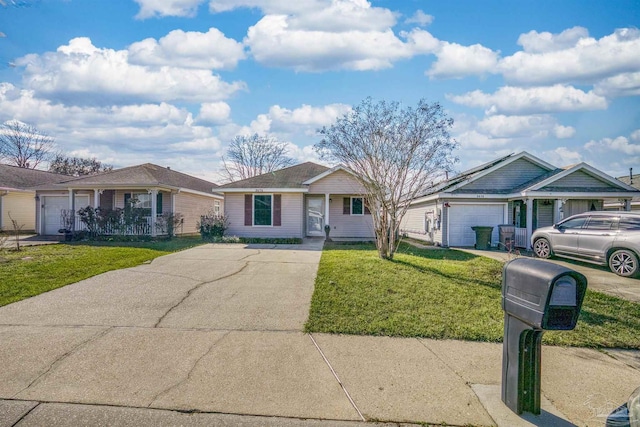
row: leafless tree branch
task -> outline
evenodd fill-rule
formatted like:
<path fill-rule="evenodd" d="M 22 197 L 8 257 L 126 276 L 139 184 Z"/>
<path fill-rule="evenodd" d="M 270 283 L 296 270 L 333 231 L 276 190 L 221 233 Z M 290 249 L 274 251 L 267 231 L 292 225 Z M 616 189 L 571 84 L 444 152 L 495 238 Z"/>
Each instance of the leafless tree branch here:
<path fill-rule="evenodd" d="M 261 136 L 257 134 L 251 135 L 242 135 L 236 136 L 230 145 L 227 151 L 226 156 L 222 158 L 223 162 L 224 173 L 229 181 L 244 179 L 262 174 L 271 172 L 294 164 L 294 160 L 287 156 L 287 144 L 270 137 L 265 136 Z"/>
<path fill-rule="evenodd" d="M 0 159 L 22 168 L 28 168 L 35 169 L 38 165 L 51 159 L 54 155 L 55 144 L 54 138 L 39 130 L 33 126 L 16 120 L 12 120 L 0 125 Z"/>
<path fill-rule="evenodd" d="M 397 248 L 400 223 L 408 208 L 408 201 L 424 193 L 440 175 L 451 170 L 457 159 L 451 155 L 457 144 L 448 133 L 454 121 L 447 117 L 439 103 L 430 104 L 421 99 L 416 108 L 403 107 L 397 102 L 374 102 L 369 97 L 358 106 L 340 118 L 332 125 L 318 130 L 323 139 L 314 147 L 323 158 L 340 163 L 352 170 L 364 188 L 366 200 L 373 219 L 377 248 L 381 258 L 392 259 Z"/>

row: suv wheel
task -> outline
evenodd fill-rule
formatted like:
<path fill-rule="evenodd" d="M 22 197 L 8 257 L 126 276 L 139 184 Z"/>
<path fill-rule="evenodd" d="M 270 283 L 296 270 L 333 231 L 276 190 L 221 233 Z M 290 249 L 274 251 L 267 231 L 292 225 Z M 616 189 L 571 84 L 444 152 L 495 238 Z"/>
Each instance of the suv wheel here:
<path fill-rule="evenodd" d="M 609 266 L 610 270 L 620 276 L 627 277 L 635 276 L 639 271 L 638 258 L 633 251 L 625 249 L 621 249 L 613 252 L 609 258 Z"/>
<path fill-rule="evenodd" d="M 553 253 L 552 254 L 551 246 L 549 242 L 546 238 L 538 238 L 534 243 L 533 250 L 536 256 L 540 258 L 546 259 L 551 257 Z"/>

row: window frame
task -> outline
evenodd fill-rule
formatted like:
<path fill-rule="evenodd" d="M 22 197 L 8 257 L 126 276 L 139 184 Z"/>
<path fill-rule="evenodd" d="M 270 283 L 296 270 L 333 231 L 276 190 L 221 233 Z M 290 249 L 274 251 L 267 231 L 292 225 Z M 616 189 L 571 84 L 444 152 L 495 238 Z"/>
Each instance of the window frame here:
<path fill-rule="evenodd" d="M 221 210 L 221 204 L 219 200 L 214 200 L 214 213 L 217 215 L 219 215 Z"/>
<path fill-rule="evenodd" d="M 253 193 L 252 196 L 252 227 L 273 227 L 274 220 L 273 216 L 274 216 L 274 193 Z M 270 198 L 269 208 L 270 212 L 270 224 L 256 224 L 256 197 L 263 197 L 268 195 Z"/>
<path fill-rule="evenodd" d="M 351 196 L 350 199 L 350 215 L 355 216 L 364 216 L 365 212 L 364 199 L 364 197 L 360 196 Z M 360 199 L 361 201 L 361 213 L 354 213 L 354 199 Z"/>

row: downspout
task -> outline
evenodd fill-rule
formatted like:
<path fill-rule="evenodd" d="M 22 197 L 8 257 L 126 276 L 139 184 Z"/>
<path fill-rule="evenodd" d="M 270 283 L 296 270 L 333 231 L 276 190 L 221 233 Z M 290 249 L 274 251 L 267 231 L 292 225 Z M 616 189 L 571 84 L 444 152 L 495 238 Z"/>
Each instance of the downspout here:
<path fill-rule="evenodd" d="M 8 191 L 4 190 L 2 191 L 0 191 L 0 231 L 3 230 L 4 225 L 3 222 L 3 216 L 4 218 L 3 211 L 3 197 L 8 194 Z"/>

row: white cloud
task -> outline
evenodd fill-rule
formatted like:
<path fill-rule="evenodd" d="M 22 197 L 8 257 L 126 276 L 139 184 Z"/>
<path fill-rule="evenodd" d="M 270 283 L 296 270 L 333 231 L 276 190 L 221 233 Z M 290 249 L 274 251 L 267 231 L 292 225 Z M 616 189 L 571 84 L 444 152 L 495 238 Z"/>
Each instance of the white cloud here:
<path fill-rule="evenodd" d="M 520 36 L 517 43 L 522 46 L 525 52 L 535 53 L 539 53 L 562 50 L 574 47 L 581 39 L 588 37 L 588 29 L 577 26 L 572 28 L 565 30 L 558 34 L 554 34 L 547 32 L 540 33 L 534 30 Z"/>
<path fill-rule="evenodd" d="M 522 84 L 545 85 L 572 81 L 593 82 L 623 73 L 634 72 L 640 69 L 640 30 L 633 28 L 617 29 L 611 34 L 597 40 L 588 36 L 580 27 L 567 30 L 559 35 L 550 35 L 546 43 L 540 33 L 531 33 L 521 36 L 519 40 L 525 49 L 501 60 L 498 67 L 507 81 Z"/>
<path fill-rule="evenodd" d="M 633 73 L 625 73 L 610 77 L 599 82 L 594 87 L 594 92 L 600 95 L 611 97 L 634 96 L 640 95 L 640 72 L 635 72 Z"/>
<path fill-rule="evenodd" d="M 585 111 L 601 109 L 606 109 L 608 105 L 606 98 L 598 95 L 591 91 L 586 93 L 571 86 L 560 85 L 526 88 L 510 86 L 502 87 L 492 94 L 488 94 L 478 90 L 461 95 L 447 95 L 447 98 L 456 103 L 468 106 L 485 108 L 489 114 L 519 114 L 546 113 L 568 111 Z"/>
<path fill-rule="evenodd" d="M 456 43 L 442 42 L 439 50 L 436 54 L 437 60 L 426 73 L 430 78 L 461 78 L 470 75 L 481 75 L 495 72 L 498 61 L 499 53 L 494 51 L 479 44 L 468 46 L 464 46 Z"/>
<path fill-rule="evenodd" d="M 289 18 L 284 15 L 267 15 L 249 29 L 245 42 L 256 61 L 267 66 L 292 68 L 297 71 L 320 71 L 336 69 L 365 70 L 373 70 L 391 67 L 394 61 L 412 56 L 411 47 L 397 38 L 391 29 L 380 31 L 357 31 L 333 32 L 312 30 L 294 29 L 289 28 Z"/>
<path fill-rule="evenodd" d="M 241 8 L 254 8 L 262 10 L 265 14 L 295 14 L 308 12 L 320 9 L 327 6 L 330 2 L 327 0 L 310 0 L 302 1 L 280 0 L 210 0 L 209 5 L 210 10 L 215 13 L 226 12 Z"/>
<path fill-rule="evenodd" d="M 140 10 L 135 17 L 137 19 L 145 19 L 155 17 L 177 16 L 180 17 L 192 17 L 196 15 L 198 7 L 205 0 L 133 0 L 140 6 Z"/>
<path fill-rule="evenodd" d="M 577 164 L 583 162 L 583 157 L 579 152 L 572 150 L 567 147 L 558 147 L 553 150 L 544 152 L 543 157 L 550 163 L 555 165 L 559 165 L 560 167 Z"/>
<path fill-rule="evenodd" d="M 597 141 L 596 140 L 592 140 L 585 144 L 585 148 L 590 151 L 597 152 L 609 152 L 613 151 L 626 156 L 636 156 L 640 155 L 640 144 L 634 144 L 629 141 L 629 139 L 623 136 L 619 136 L 615 138 L 604 138 Z"/>
<path fill-rule="evenodd" d="M 481 132 L 493 138 L 516 138 L 521 137 L 538 138 L 548 136 L 550 130 L 554 130 L 557 124 L 556 119 L 551 116 L 547 115 L 513 116 L 496 115 L 483 118 L 477 125 L 477 129 Z"/>
<path fill-rule="evenodd" d="M 315 107 L 304 104 L 300 107 L 292 110 L 281 107 L 277 104 L 269 108 L 269 116 L 275 121 L 285 124 L 291 124 L 309 126 L 323 126 L 332 124 L 336 119 L 351 110 L 351 106 L 344 104 L 331 104 L 320 107 Z"/>
<path fill-rule="evenodd" d="M 506 146 L 512 146 L 514 139 L 502 137 L 492 137 L 484 133 L 479 132 L 476 130 L 471 130 L 454 135 L 456 140 L 460 144 L 461 152 L 467 152 L 467 150 L 474 150 L 478 149 L 483 150 L 491 150 L 503 148 Z"/>
<path fill-rule="evenodd" d="M 570 138 L 574 136 L 576 131 L 574 127 L 561 125 L 557 124 L 559 125 L 554 126 L 553 131 L 554 134 L 557 139 L 565 139 Z"/>
<path fill-rule="evenodd" d="M 16 64 L 24 69 L 23 80 L 26 87 L 35 91 L 36 95 L 71 104 L 123 104 L 143 102 L 182 101 L 214 101 L 224 99 L 239 90 L 245 89 L 246 85 L 242 82 L 226 83 L 218 76 L 206 70 L 195 70 L 164 66 L 156 69 L 128 64 L 128 51 L 96 48 L 88 38 L 75 38 L 70 41 L 68 45 L 59 47 L 57 52 L 49 52 L 41 55 L 31 54 L 17 60 Z"/>
<path fill-rule="evenodd" d="M 636 129 L 638 130 L 633 131 L 630 136 L 631 140 L 638 142 L 640 142 L 640 129 Z"/>
<path fill-rule="evenodd" d="M 224 102 L 217 102 L 213 103 L 205 103 L 201 104 L 200 111 L 196 119 L 197 123 L 212 124 L 223 124 L 229 120 L 231 110 L 229 105 Z"/>
<path fill-rule="evenodd" d="M 174 30 L 158 40 L 150 38 L 132 44 L 128 49 L 129 64 L 160 66 L 178 66 L 182 68 L 221 69 L 233 69 L 239 61 L 246 57 L 242 43 L 226 37 L 217 28 L 210 28 L 208 32 L 185 32 L 181 30 Z"/>
<path fill-rule="evenodd" d="M 426 26 L 432 23 L 434 19 L 435 18 L 431 15 L 425 13 L 421 10 L 420 9 L 415 12 L 413 16 L 405 20 L 405 23 L 409 24 L 414 23 L 422 26 Z"/>

